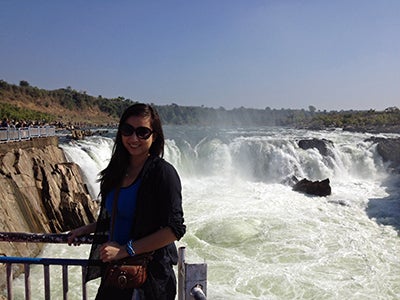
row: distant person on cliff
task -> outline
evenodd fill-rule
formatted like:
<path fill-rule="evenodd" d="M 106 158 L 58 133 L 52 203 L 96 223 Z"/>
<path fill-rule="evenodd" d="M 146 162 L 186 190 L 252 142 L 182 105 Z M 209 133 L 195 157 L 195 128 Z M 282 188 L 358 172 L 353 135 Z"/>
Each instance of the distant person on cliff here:
<path fill-rule="evenodd" d="M 9 126 L 9 122 L 7 118 L 3 118 L 2 122 L 1 123 L 1 127 L 6 128 L 10 127 Z"/>
<path fill-rule="evenodd" d="M 114 239 L 104 244 L 93 243 L 90 256 L 91 260 L 100 259 L 104 262 L 109 262 L 133 255 L 154 251 L 153 259 L 148 266 L 148 278 L 141 288 L 134 290 L 125 290 L 105 287 L 102 280 L 97 294 L 96 299 L 116 299 L 120 300 L 129 299 L 149 300 L 154 299 L 175 299 L 176 293 L 176 279 L 172 266 L 177 263 L 178 256 L 174 241 L 179 240 L 184 234 L 186 230 L 183 217 L 180 179 L 174 167 L 163 159 L 165 141 L 160 119 L 157 112 L 150 105 L 142 104 L 135 104 L 126 109 L 121 118 L 111 159 L 108 165 L 100 174 L 100 185 L 101 205 L 99 217 L 97 222 L 72 230 L 68 240 L 69 245 L 75 244 L 75 237 L 95 232 L 95 238 L 107 235 L 110 229 L 110 217 L 112 213 L 114 192 L 119 188 L 118 207 L 115 224 Z M 87 281 L 103 275 L 104 268 L 89 266 Z"/>

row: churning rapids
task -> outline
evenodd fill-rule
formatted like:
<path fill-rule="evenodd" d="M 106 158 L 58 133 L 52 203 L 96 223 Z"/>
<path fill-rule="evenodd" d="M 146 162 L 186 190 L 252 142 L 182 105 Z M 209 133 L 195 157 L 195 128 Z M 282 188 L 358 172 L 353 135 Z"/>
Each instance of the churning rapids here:
<path fill-rule="evenodd" d="M 183 184 L 183 203 L 188 234 L 176 245 L 186 247 L 186 260 L 190 263 L 206 262 L 208 266 L 208 299 L 400 299 L 400 179 L 398 175 L 388 174 L 387 166 L 378 155 L 374 144 L 364 141 L 370 135 L 345 132 L 340 130 L 314 132 L 280 128 L 261 128 L 233 129 L 197 128 L 181 126 L 165 126 L 166 141 L 165 158 L 177 168 Z M 68 159 L 81 165 L 93 198 L 97 197 L 99 190 L 96 180 L 98 172 L 106 166 L 112 150 L 114 132 L 109 131 L 110 137 L 94 136 L 78 142 L 72 141 L 61 145 Z M 291 187 L 281 182 L 292 176 L 314 180 L 330 179 L 332 195 L 325 197 L 313 197 L 292 191 Z M 89 247 L 71 247 L 58 245 L 47 247 L 42 256 L 87 258 Z M 302 150 L 297 144 L 299 139 L 324 138 L 332 141 L 327 156 L 322 156 L 316 149 Z M 76 289 L 76 295 L 80 293 L 80 271 L 75 277 L 70 278 L 71 289 Z M 93 297 L 97 287 L 96 282 L 89 284 L 89 296 Z"/>

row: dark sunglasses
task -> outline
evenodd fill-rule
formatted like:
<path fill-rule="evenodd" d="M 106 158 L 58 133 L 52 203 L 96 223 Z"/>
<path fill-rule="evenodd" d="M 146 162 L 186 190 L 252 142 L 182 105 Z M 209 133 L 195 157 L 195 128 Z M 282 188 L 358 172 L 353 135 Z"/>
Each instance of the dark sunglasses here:
<path fill-rule="evenodd" d="M 140 127 L 134 128 L 134 127 L 130 125 L 125 123 L 126 124 L 122 124 L 120 128 L 121 134 L 124 136 L 130 136 L 134 133 L 136 134 L 137 138 L 141 139 L 146 140 L 150 137 L 153 132 L 150 128 L 144 127 Z"/>

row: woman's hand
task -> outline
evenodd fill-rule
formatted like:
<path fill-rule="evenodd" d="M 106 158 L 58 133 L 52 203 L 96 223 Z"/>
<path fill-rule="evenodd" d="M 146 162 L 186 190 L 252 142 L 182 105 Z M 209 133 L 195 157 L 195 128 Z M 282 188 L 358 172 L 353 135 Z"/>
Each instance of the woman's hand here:
<path fill-rule="evenodd" d="M 104 262 L 108 262 L 121 259 L 126 257 L 130 255 L 126 252 L 126 250 L 125 246 L 119 245 L 118 243 L 114 242 L 109 242 L 104 244 L 103 244 L 100 249 L 100 259 Z"/>
<path fill-rule="evenodd" d="M 70 231 L 68 234 L 68 237 L 67 242 L 70 247 L 73 243 L 74 246 L 79 246 L 80 244 L 80 242 L 76 240 L 79 236 L 87 235 L 95 231 L 96 223 L 92 223 L 75 229 Z"/>
<path fill-rule="evenodd" d="M 78 228 L 73 230 L 72 230 L 68 233 L 68 237 L 67 241 L 69 246 L 71 246 L 73 244 L 74 246 L 78 246 L 81 244 L 75 239 L 78 238 L 80 236 L 84 235 L 84 229 L 81 227 Z"/>

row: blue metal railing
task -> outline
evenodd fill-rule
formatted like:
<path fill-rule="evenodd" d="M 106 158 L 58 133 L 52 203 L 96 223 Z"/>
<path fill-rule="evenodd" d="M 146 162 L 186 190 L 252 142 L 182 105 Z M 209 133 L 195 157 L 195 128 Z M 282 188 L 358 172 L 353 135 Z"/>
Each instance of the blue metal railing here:
<path fill-rule="evenodd" d="M 24 264 L 25 290 L 25 300 L 31 300 L 30 266 L 33 264 L 38 265 L 43 265 L 44 275 L 44 292 L 45 300 L 50 300 L 50 266 L 58 265 L 62 267 L 62 285 L 63 299 L 67 300 L 69 295 L 68 272 L 68 266 L 82 266 L 82 299 L 87 300 L 87 291 L 85 279 L 87 270 L 88 263 L 88 259 L 69 259 L 47 258 L 8 257 L 0 257 L 0 263 L 6 263 L 7 291 L 7 299 L 10 300 L 14 299 L 13 286 L 12 284 L 13 280 L 13 264 Z M 196 284 L 191 289 L 188 285 L 184 290 L 177 291 L 179 292 L 179 298 L 184 299 L 207 300 L 202 284 Z M 91 264 L 101 263 L 100 261 L 96 262 L 91 261 Z M 186 299 L 184 294 L 188 294 Z"/>
<path fill-rule="evenodd" d="M 62 267 L 63 300 L 68 300 L 68 266 L 81 266 L 82 270 L 82 299 L 87 300 L 87 288 L 85 279 L 88 265 L 94 265 L 101 264 L 100 260 L 96 261 L 84 259 L 36 258 L 0 256 L 0 263 L 6 264 L 7 296 L 7 300 L 13 300 L 13 264 L 24 264 L 25 294 L 25 300 L 31 300 L 30 269 L 30 265 L 42 265 L 44 272 L 44 284 L 45 300 L 50 300 L 50 266 L 57 265 Z M 178 277 L 178 300 L 185 300 L 193 299 L 198 300 L 205 300 L 207 287 L 207 264 L 189 264 L 185 262 L 185 247 L 179 247 Z M 62 244 L 67 242 L 68 234 L 43 234 L 29 233 L 7 232 L 0 232 L 0 242 L 17 242 L 40 243 L 53 243 Z M 82 244 L 89 244 L 93 243 L 93 235 L 78 237 L 76 241 Z M 76 299 L 76 295 L 74 295 L 74 300 Z"/>
<path fill-rule="evenodd" d="M 31 127 L 14 128 L 10 127 L 6 128 L 0 128 L 0 143 L 2 142 L 19 141 L 24 140 L 28 140 L 32 138 L 41 137 L 56 136 L 55 130 L 55 126 L 29 126 Z"/>
<path fill-rule="evenodd" d="M 81 266 L 82 272 L 82 299 L 87 300 L 87 292 L 85 278 L 89 261 L 86 259 L 70 259 L 46 258 L 14 257 L 0 256 L 0 263 L 4 263 L 6 266 L 7 300 L 13 300 L 14 295 L 13 290 L 13 265 L 18 264 L 24 264 L 25 294 L 25 300 L 31 300 L 30 269 L 30 265 L 42 265 L 44 272 L 44 288 L 45 300 L 50 300 L 50 266 L 55 265 L 62 266 L 63 296 L 63 300 L 68 300 L 68 266 Z M 55 243 L 59 244 L 66 243 L 68 238 L 68 234 L 41 234 L 29 233 L 7 232 L 0 232 L 0 242 L 17 242 L 40 243 Z M 93 236 L 90 235 L 77 238 L 77 242 L 84 244 L 91 244 L 93 241 Z M 90 264 L 100 264 L 100 261 L 90 261 Z"/>
<path fill-rule="evenodd" d="M 3 256 L 5 257 L 0 257 L 0 263 L 6 263 L 7 291 L 7 299 L 12 300 L 14 296 L 12 283 L 13 281 L 13 264 L 24 264 L 25 288 L 25 300 L 31 300 L 30 266 L 33 264 L 43 265 L 44 275 L 44 285 L 45 299 L 50 300 L 50 265 L 57 265 L 62 266 L 63 295 L 64 300 L 68 300 L 68 266 L 82 266 L 82 299 L 87 300 L 87 293 L 85 279 L 87 269 L 88 261 L 87 259 L 68 259 L 46 258 L 10 257 Z"/>

